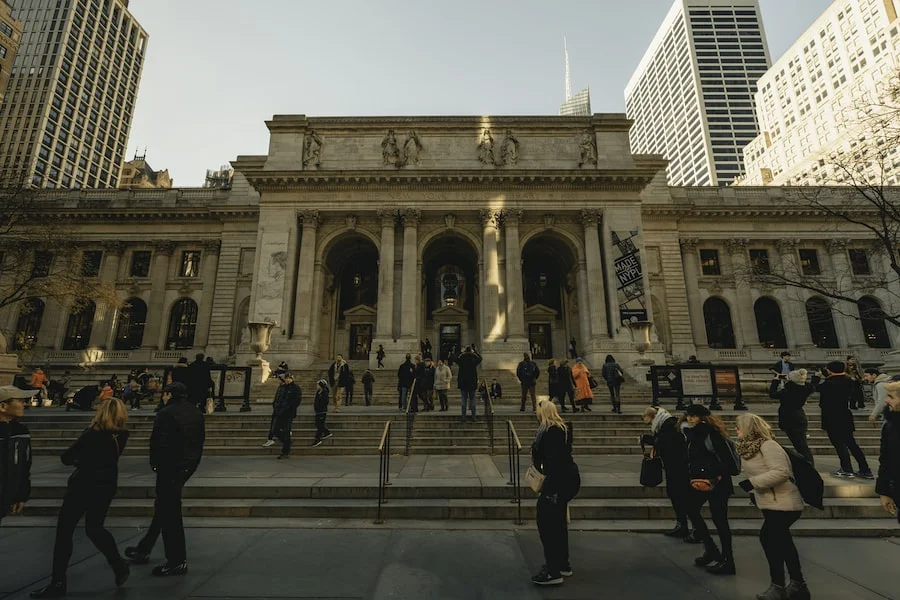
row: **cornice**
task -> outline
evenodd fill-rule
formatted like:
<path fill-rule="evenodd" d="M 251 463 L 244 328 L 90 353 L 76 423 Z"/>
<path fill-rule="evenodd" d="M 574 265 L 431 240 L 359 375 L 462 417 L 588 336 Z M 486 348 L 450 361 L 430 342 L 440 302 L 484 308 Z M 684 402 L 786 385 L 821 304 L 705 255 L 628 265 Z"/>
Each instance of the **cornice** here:
<path fill-rule="evenodd" d="M 496 128 L 516 127 L 528 132 L 569 131 L 579 130 L 589 127 L 598 131 L 615 131 L 626 132 L 630 130 L 632 123 L 624 113 L 606 113 L 589 116 L 566 117 L 556 116 L 550 118 L 543 116 L 420 116 L 332 117 L 308 117 L 304 115 L 276 115 L 265 123 L 270 132 L 289 133 L 299 133 L 313 128 L 320 132 L 351 129 L 356 132 L 383 132 L 384 128 L 397 127 L 414 127 L 419 131 L 450 131 L 462 133 L 469 131 L 480 131 L 483 127 Z"/>
<path fill-rule="evenodd" d="M 827 212 L 809 207 L 785 206 L 728 206 L 712 207 L 689 205 L 654 205 L 642 204 L 642 216 L 655 219 L 664 218 L 674 218 L 679 219 L 686 218 L 709 219 L 761 217 L 766 218 L 799 217 L 830 217 Z M 877 214 L 878 210 L 868 210 L 841 211 L 850 215 L 864 216 Z"/>

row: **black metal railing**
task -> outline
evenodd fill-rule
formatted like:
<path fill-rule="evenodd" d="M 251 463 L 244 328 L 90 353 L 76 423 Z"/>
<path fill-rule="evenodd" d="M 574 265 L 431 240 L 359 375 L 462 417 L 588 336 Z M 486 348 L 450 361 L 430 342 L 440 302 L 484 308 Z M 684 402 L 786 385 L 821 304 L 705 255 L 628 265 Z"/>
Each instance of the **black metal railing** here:
<path fill-rule="evenodd" d="M 415 418 L 418 411 L 412 411 L 411 408 L 415 392 L 416 382 L 414 381 L 406 400 L 406 407 L 405 411 L 406 417 L 406 430 L 405 451 L 405 455 L 409 455 L 410 451 Z"/>
<path fill-rule="evenodd" d="M 485 418 L 488 431 L 490 452 L 492 456 L 495 450 L 494 447 L 494 409 L 489 390 L 485 379 L 482 379 L 480 389 L 484 407 Z"/>
<path fill-rule="evenodd" d="M 522 494 L 521 489 L 520 458 L 520 454 L 522 447 L 515 427 L 511 420 L 507 420 L 507 439 L 509 463 L 510 479 L 506 484 L 512 486 L 513 491 L 511 502 L 517 504 L 517 517 L 516 524 L 520 525 L 523 523 L 521 509 Z"/>
<path fill-rule="evenodd" d="M 378 449 L 379 455 L 379 472 L 378 495 L 378 503 L 375 524 L 381 524 L 384 522 L 381 514 L 381 506 L 387 502 L 386 493 L 386 487 L 392 484 L 389 482 L 390 472 L 391 440 L 391 428 L 392 424 L 389 419 L 385 424 L 383 432 Z"/>

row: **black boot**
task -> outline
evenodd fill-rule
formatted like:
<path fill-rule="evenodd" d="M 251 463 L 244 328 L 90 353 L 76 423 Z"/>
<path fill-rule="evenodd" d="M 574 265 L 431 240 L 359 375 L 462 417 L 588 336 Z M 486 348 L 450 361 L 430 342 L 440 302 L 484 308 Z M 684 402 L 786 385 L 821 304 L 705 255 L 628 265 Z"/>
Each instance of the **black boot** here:
<path fill-rule="evenodd" d="M 130 575 L 130 568 L 128 563 L 124 560 L 120 559 L 118 563 L 112 566 L 115 578 L 116 587 L 122 587 L 127 581 Z"/>
<path fill-rule="evenodd" d="M 51 580 L 49 585 L 31 592 L 29 597 L 36 598 L 64 598 L 67 593 L 67 586 L 65 580 Z"/>
<path fill-rule="evenodd" d="M 718 548 L 710 536 L 703 540 L 705 551 L 703 555 L 695 559 L 694 565 L 702 568 L 725 561 Z"/>
<path fill-rule="evenodd" d="M 130 560 L 132 564 L 139 565 L 147 564 L 150 558 L 149 553 L 144 553 L 139 547 L 126 547 L 124 554 Z"/>
<path fill-rule="evenodd" d="M 665 536 L 682 539 L 688 537 L 690 534 L 690 530 L 685 522 L 678 522 L 672 530 L 665 532 Z"/>
<path fill-rule="evenodd" d="M 736 575 L 736 569 L 733 560 L 727 560 L 723 558 L 706 567 L 706 571 L 711 574 L 718 575 Z"/>

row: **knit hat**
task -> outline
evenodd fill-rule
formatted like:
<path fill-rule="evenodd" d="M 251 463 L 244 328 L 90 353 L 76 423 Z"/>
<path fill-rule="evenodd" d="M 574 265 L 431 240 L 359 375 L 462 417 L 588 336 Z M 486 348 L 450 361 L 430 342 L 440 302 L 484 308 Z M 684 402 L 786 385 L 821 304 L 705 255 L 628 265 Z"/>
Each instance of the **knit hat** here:
<path fill-rule="evenodd" d="M 317 381 L 317 385 L 325 389 L 328 389 L 329 385 L 327 380 L 323 378 Z"/>
<path fill-rule="evenodd" d="M 832 374 L 844 374 L 846 370 L 845 363 L 841 361 L 833 361 L 826 364 L 826 369 Z"/>
<path fill-rule="evenodd" d="M 701 418 L 710 416 L 712 414 L 707 407 L 701 404 L 692 404 L 686 409 L 685 414 Z"/>

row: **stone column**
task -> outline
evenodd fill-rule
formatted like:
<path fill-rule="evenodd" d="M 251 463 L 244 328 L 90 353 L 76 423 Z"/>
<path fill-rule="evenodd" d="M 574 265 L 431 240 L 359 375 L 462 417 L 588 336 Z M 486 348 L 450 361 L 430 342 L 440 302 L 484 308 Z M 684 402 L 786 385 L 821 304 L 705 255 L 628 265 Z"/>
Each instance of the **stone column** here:
<path fill-rule="evenodd" d="M 578 298 L 579 332 L 580 339 L 577 344 L 583 354 L 586 348 L 591 336 L 591 326 L 590 307 L 588 279 L 586 262 L 581 260 L 577 266 L 576 277 L 576 282 Z M 566 341 L 568 345 L 568 338 Z"/>
<path fill-rule="evenodd" d="M 309 340 L 311 332 L 311 319 L 317 317 L 314 307 L 313 288 L 316 241 L 317 229 L 320 223 L 319 210 L 307 210 L 302 212 L 302 230 L 299 263 L 297 278 L 297 292 L 295 300 L 294 321 L 294 334 L 297 338 Z"/>
<path fill-rule="evenodd" d="M 752 294 L 747 278 L 749 273 L 749 262 L 747 253 L 748 239 L 730 239 L 725 242 L 726 248 L 730 254 L 732 270 L 735 280 L 737 295 L 736 306 L 732 313 L 732 318 L 736 323 L 743 347 L 747 348 L 758 346 L 758 338 Z"/>
<path fill-rule="evenodd" d="M 113 307 L 97 304 L 95 316 L 90 338 L 89 346 L 107 349 L 113 349 L 117 311 Z M 104 250 L 103 263 L 100 273 L 100 281 L 115 285 L 118 278 L 120 264 L 126 245 L 121 242 L 114 241 L 101 244 Z"/>
<path fill-rule="evenodd" d="M 524 316 L 524 295 L 522 277 L 522 264 L 520 248 L 519 223 L 524 211 L 517 209 L 506 209 L 503 215 L 505 239 L 505 254 L 507 316 L 508 339 L 525 340 L 526 336 Z"/>
<path fill-rule="evenodd" d="M 216 282 L 216 277 L 218 266 L 219 253 L 221 246 L 220 240 L 210 240 L 203 243 L 203 252 L 201 256 L 202 265 L 201 270 L 202 291 L 201 300 L 198 310 L 198 322 L 195 346 L 206 348 L 209 338 L 209 333 Z"/>
<path fill-rule="evenodd" d="M 498 230 L 502 221 L 502 212 L 491 209 L 481 209 L 480 216 L 483 227 L 483 254 L 482 259 L 484 274 L 482 301 L 483 329 L 482 334 L 485 346 L 502 340 L 502 328 L 499 316 L 499 288 L 500 282 L 498 248 Z"/>
<path fill-rule="evenodd" d="M 886 314 L 896 315 L 900 306 L 900 280 L 892 266 L 890 256 L 881 240 L 877 240 L 872 243 L 871 250 L 869 254 L 873 263 L 872 271 L 878 281 L 884 282 L 882 293 L 879 297 Z M 887 323 L 887 327 L 893 349 L 900 347 L 900 328 Z"/>
<path fill-rule="evenodd" d="M 285 284 L 282 305 L 283 322 L 273 331 L 273 335 L 286 339 L 293 336 L 295 307 L 296 285 L 299 266 L 298 261 L 299 244 L 298 235 L 299 223 L 295 214 L 293 216 L 291 226 L 288 233 L 288 240 L 285 276 Z M 284 335 L 280 334 L 284 330 Z"/>
<path fill-rule="evenodd" d="M 851 315 L 858 315 L 858 307 L 854 304 L 841 302 L 837 304 L 841 310 L 833 310 L 833 314 L 840 341 L 850 348 L 868 348 L 860 320 Z M 851 296 L 854 285 L 851 268 L 847 251 L 849 240 L 845 239 L 828 239 L 826 243 L 826 248 L 830 255 L 836 290 L 840 292 L 846 292 Z"/>
<path fill-rule="evenodd" d="M 692 336 L 696 347 L 708 347 L 708 342 L 698 284 L 700 273 L 699 257 L 697 251 L 699 240 L 695 239 L 679 239 L 681 249 L 687 298 L 691 324 Z"/>
<path fill-rule="evenodd" d="M 381 239 L 379 257 L 378 294 L 378 301 L 375 336 L 378 342 L 383 344 L 393 338 L 394 284 L 395 230 L 397 216 L 397 209 L 380 209 L 377 214 L 381 220 Z M 377 345 L 373 344 L 376 350 Z"/>
<path fill-rule="evenodd" d="M 143 345 L 148 347 L 148 341 L 151 348 L 159 350 L 164 348 L 168 324 L 168 315 L 165 310 L 166 284 L 169 276 L 170 260 L 176 244 L 170 241 L 155 242 L 151 266 L 151 289 Z"/>
<path fill-rule="evenodd" d="M 813 344 L 805 304 L 802 300 L 798 291 L 788 287 L 785 290 L 785 301 L 782 307 L 783 311 L 782 319 L 785 326 L 789 344 L 800 350 L 814 348 Z M 782 273 L 789 275 L 798 271 L 796 251 L 797 241 L 793 239 L 780 239 L 775 242 L 781 264 Z"/>
<path fill-rule="evenodd" d="M 417 227 L 422 213 L 417 209 L 406 209 L 401 217 L 404 228 L 402 260 L 401 291 L 401 311 L 400 336 L 408 341 L 418 339 L 419 333 L 418 329 L 419 309 L 417 300 L 419 283 L 417 275 L 418 265 L 418 250 Z"/>
<path fill-rule="evenodd" d="M 581 211 L 585 242 L 585 257 L 589 303 L 589 312 L 591 336 L 578 344 L 584 352 L 592 350 L 595 341 L 599 342 L 599 337 L 610 334 L 607 325 L 605 288 L 608 283 L 604 281 L 598 226 L 602 218 L 602 211 L 585 209 Z M 618 322 L 619 316 L 614 303 L 611 307 L 616 313 L 613 317 L 613 322 Z M 616 286 L 611 286 L 614 291 Z"/>

